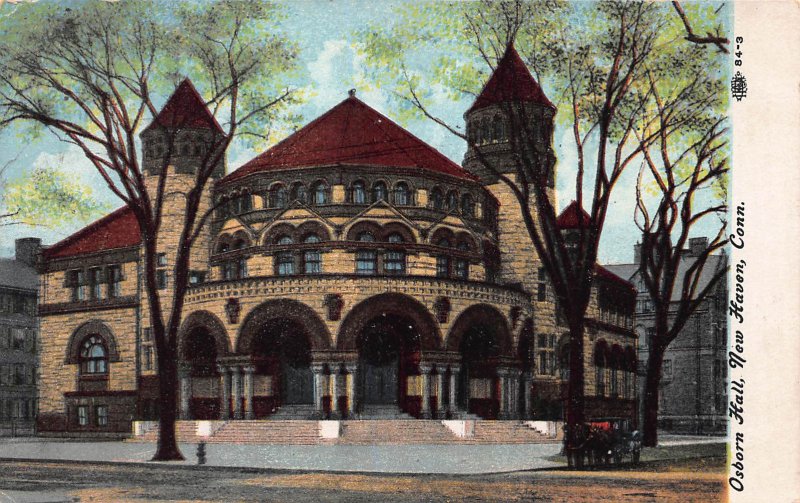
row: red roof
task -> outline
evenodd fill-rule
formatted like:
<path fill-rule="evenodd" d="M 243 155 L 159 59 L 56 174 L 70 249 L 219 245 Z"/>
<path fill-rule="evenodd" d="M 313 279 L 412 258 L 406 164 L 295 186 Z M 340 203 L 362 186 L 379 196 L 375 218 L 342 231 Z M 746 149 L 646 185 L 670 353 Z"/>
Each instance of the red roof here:
<path fill-rule="evenodd" d="M 186 78 L 181 82 L 153 121 L 147 126 L 146 131 L 156 126 L 178 128 L 194 128 L 215 129 L 222 133 L 222 128 L 208 109 L 203 99 L 190 80 Z"/>
<path fill-rule="evenodd" d="M 515 101 L 530 102 L 542 104 L 554 109 L 556 108 L 545 95 L 542 89 L 533 77 L 512 44 L 510 44 L 487 83 L 467 113 L 492 105 L 504 102 Z"/>
<path fill-rule="evenodd" d="M 590 217 L 580 206 L 576 201 L 572 201 L 564 211 L 557 217 L 556 224 L 560 229 L 572 229 L 585 228 L 590 225 Z"/>
<path fill-rule="evenodd" d="M 601 278 L 615 282 L 623 285 L 628 287 L 633 290 L 635 289 L 634 284 L 626 280 L 607 269 L 596 263 L 594 269 L 596 276 Z"/>
<path fill-rule="evenodd" d="M 471 180 L 477 179 L 451 160 L 360 100 L 352 95 L 327 112 L 287 138 L 225 177 L 223 181 L 235 180 L 256 172 L 293 168 L 332 165 L 361 165 L 424 169 Z"/>
<path fill-rule="evenodd" d="M 53 259 L 86 254 L 102 251 L 129 247 L 141 244 L 138 222 L 132 210 L 125 206 L 96 221 L 57 243 L 47 248 L 43 252 L 44 258 Z"/>

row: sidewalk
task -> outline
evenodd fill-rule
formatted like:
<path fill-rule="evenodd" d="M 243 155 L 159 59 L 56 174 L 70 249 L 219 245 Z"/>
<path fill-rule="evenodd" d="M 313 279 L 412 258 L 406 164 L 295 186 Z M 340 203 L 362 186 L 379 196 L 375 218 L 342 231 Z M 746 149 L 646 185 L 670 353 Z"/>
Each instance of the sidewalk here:
<path fill-rule="evenodd" d="M 483 474 L 565 467 L 565 462 L 559 454 L 561 444 L 482 445 L 382 445 L 374 446 L 352 445 L 266 445 L 206 444 L 206 466 L 338 472 L 362 472 L 408 474 Z M 37 439 L 23 440 L 0 441 L 0 459 L 54 460 L 67 461 L 129 463 L 148 463 L 155 450 L 155 443 L 58 441 Z M 724 455 L 724 439 L 681 438 L 665 440 L 659 448 L 646 448 L 642 455 L 642 461 L 683 459 Z M 197 444 L 179 444 L 186 460 L 168 464 L 188 466 L 197 465 Z"/>

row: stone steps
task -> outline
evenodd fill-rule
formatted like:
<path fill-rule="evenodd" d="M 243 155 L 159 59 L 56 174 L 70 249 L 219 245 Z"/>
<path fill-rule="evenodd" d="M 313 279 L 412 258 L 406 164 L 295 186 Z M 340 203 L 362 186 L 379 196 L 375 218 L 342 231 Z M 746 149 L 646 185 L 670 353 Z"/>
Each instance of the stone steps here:
<path fill-rule="evenodd" d="M 354 420 L 343 422 L 342 433 L 337 443 L 344 445 L 380 445 L 403 444 L 447 444 L 457 442 L 457 437 L 438 420 Z"/>
<path fill-rule="evenodd" d="M 474 436 L 468 437 L 460 438 L 458 443 L 467 444 L 520 444 L 549 442 L 553 440 L 520 421 L 488 420 L 480 420 L 475 422 Z"/>
<path fill-rule="evenodd" d="M 318 421 L 296 420 L 238 420 L 227 422 L 212 436 L 206 442 L 213 443 L 264 444 L 285 445 L 316 445 L 322 443 L 319 431 L 319 425 Z"/>

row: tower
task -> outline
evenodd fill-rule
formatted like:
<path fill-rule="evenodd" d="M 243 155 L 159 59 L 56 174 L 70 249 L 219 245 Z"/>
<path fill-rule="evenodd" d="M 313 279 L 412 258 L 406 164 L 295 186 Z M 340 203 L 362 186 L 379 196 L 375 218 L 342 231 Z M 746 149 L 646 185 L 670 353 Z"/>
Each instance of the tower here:
<path fill-rule="evenodd" d="M 514 47 L 510 43 L 492 75 L 475 101 L 465 114 L 469 143 L 463 163 L 463 167 L 477 176 L 498 201 L 497 217 L 498 239 L 502 260 L 500 280 L 508 284 L 518 284 L 536 296 L 541 289 L 544 278 L 540 268 L 540 262 L 522 218 L 518 201 L 509 187 L 497 177 L 499 173 L 517 181 L 519 174 L 515 163 L 521 158 L 530 166 L 536 166 L 541 177 L 531 183 L 545 183 L 552 204 L 555 204 L 555 157 L 552 147 L 553 126 L 556 108 L 547 98 L 539 85 L 530 73 Z M 536 207 L 531 194 L 531 210 L 535 213 Z M 534 221 L 538 222 L 538 216 L 534 214 Z"/>
<path fill-rule="evenodd" d="M 140 135 L 143 153 L 143 167 L 149 194 L 154 200 L 162 170 L 166 169 L 162 218 L 157 240 L 159 256 L 158 261 L 158 280 L 166 289 L 171 287 L 170 279 L 174 265 L 175 251 L 179 243 L 186 207 L 186 193 L 196 185 L 197 169 L 214 158 L 214 148 L 219 148 L 225 138 L 225 134 L 188 77 L 182 81 L 153 120 Z M 190 258 L 190 267 L 196 264 L 196 275 L 200 280 L 204 277 L 209 258 L 210 230 L 206 228 L 197 239 Z M 214 167 L 211 178 L 205 186 L 198 214 L 199 219 L 211 206 L 214 181 L 225 175 L 225 158 L 224 153 Z"/>

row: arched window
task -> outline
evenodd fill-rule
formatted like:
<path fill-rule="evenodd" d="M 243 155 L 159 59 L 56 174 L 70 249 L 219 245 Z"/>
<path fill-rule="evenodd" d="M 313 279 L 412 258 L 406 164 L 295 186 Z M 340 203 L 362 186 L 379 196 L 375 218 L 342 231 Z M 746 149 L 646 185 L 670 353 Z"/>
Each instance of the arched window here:
<path fill-rule="evenodd" d="M 456 278 L 463 279 L 468 279 L 469 271 L 469 264 L 467 259 L 459 257 L 455 261 L 454 274 Z M 463 252 L 468 252 L 469 248 L 468 244 L 464 242 L 459 242 L 457 249 Z"/>
<path fill-rule="evenodd" d="M 375 275 L 377 271 L 377 252 L 373 249 L 360 249 L 356 251 L 356 274 L 363 275 Z M 369 232 L 362 232 L 357 237 L 357 241 L 365 243 L 371 243 L 375 241 L 375 237 Z"/>
<path fill-rule="evenodd" d="M 411 204 L 411 193 L 408 185 L 404 182 L 400 182 L 395 186 L 394 195 L 394 203 L 399 206 L 406 206 Z"/>
<path fill-rule="evenodd" d="M 245 248 L 245 247 L 247 243 L 245 239 L 239 238 L 234 242 L 233 247 L 234 250 L 239 250 Z"/>
<path fill-rule="evenodd" d="M 458 209 L 458 193 L 455 191 L 449 191 L 445 203 L 445 208 L 447 211 L 456 210 Z"/>
<path fill-rule="evenodd" d="M 436 276 L 446 278 L 450 276 L 450 257 L 446 253 L 442 253 L 436 257 Z M 451 245 L 450 241 L 444 237 L 435 244 L 440 247 L 447 249 L 450 249 Z"/>
<path fill-rule="evenodd" d="M 81 374 L 93 375 L 106 374 L 108 370 L 108 354 L 103 339 L 95 334 L 87 337 L 81 346 L 80 359 L 80 368 Z"/>
<path fill-rule="evenodd" d="M 281 184 L 273 186 L 270 190 L 269 199 L 269 206 L 272 208 L 286 208 L 288 205 L 288 196 L 286 188 Z"/>
<path fill-rule="evenodd" d="M 364 182 L 360 180 L 353 182 L 351 189 L 351 199 L 352 203 L 357 204 L 364 204 L 367 202 L 365 186 Z"/>
<path fill-rule="evenodd" d="M 385 255 L 384 264 L 384 272 L 389 275 L 401 275 L 405 274 L 406 268 L 406 253 L 401 249 L 388 249 Z M 389 243 L 394 244 L 404 243 L 403 237 L 398 233 L 393 233 L 388 236 Z"/>
<path fill-rule="evenodd" d="M 217 248 L 217 252 L 220 253 L 224 253 L 230 250 L 230 247 L 229 243 L 225 242 L 220 242 Z"/>
<path fill-rule="evenodd" d="M 298 201 L 304 204 L 307 204 L 308 200 L 306 187 L 302 183 L 298 182 L 291 186 L 292 187 L 290 196 L 292 201 Z"/>
<path fill-rule="evenodd" d="M 315 205 L 320 205 L 327 204 L 328 200 L 327 193 L 327 185 L 322 181 L 317 181 L 312 188 L 312 203 Z"/>
<path fill-rule="evenodd" d="M 469 217 L 474 217 L 475 209 L 474 203 L 473 199 L 471 195 L 467 193 L 462 196 L 461 203 L 461 210 L 463 215 Z"/>
<path fill-rule="evenodd" d="M 442 191 L 439 187 L 434 187 L 431 192 L 431 205 L 433 209 L 438 210 L 442 210 L 444 206 L 444 197 Z"/>
<path fill-rule="evenodd" d="M 386 184 L 380 181 L 374 184 L 372 190 L 372 202 L 382 201 L 387 199 L 388 192 Z"/>
<path fill-rule="evenodd" d="M 252 205 L 251 198 L 249 194 L 245 194 L 237 197 L 233 200 L 233 210 L 235 214 L 239 214 L 243 213 L 248 212 L 252 209 Z"/>
<path fill-rule="evenodd" d="M 315 250 L 306 250 L 303 255 L 303 272 L 306 274 L 316 274 L 321 273 L 321 252 L 316 248 Z M 310 234 L 304 239 L 304 243 L 311 244 L 319 243 L 322 240 L 315 234 Z"/>
<path fill-rule="evenodd" d="M 293 255 L 291 251 L 286 250 L 276 253 L 276 267 L 278 275 L 291 275 L 295 273 Z M 277 240 L 276 244 L 280 246 L 289 245 L 293 243 L 292 237 L 284 235 Z"/>
<path fill-rule="evenodd" d="M 481 122 L 481 143 L 489 143 L 491 140 L 491 124 L 488 119 L 484 118 Z"/>

